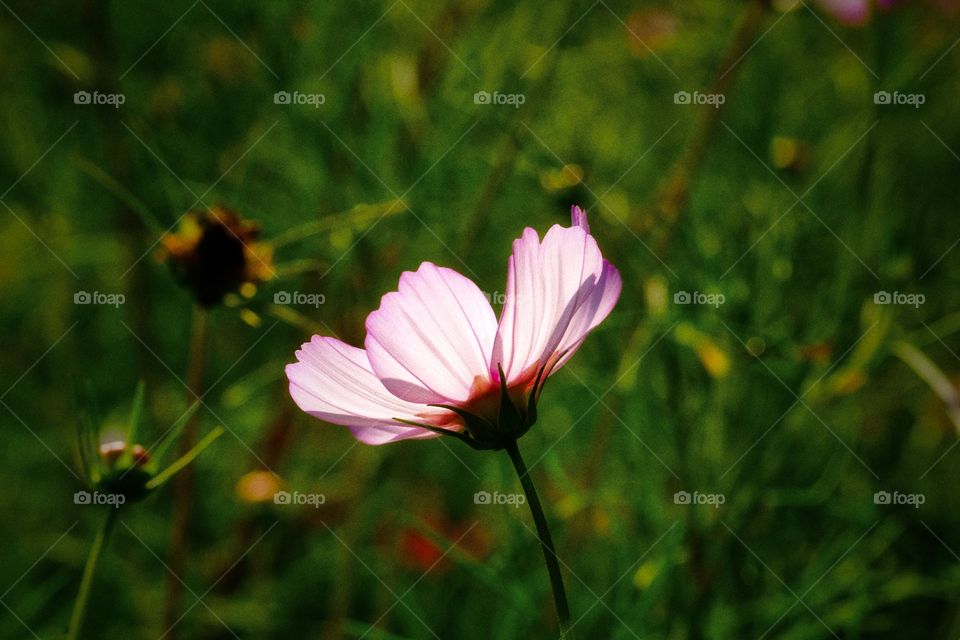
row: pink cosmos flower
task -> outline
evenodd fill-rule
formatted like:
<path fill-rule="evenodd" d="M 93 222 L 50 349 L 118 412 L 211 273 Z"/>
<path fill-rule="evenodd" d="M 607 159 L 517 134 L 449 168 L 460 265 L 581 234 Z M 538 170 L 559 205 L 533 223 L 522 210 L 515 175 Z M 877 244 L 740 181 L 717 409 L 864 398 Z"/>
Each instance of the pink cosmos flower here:
<path fill-rule="evenodd" d="M 891 9 L 901 1 L 899 0 L 819 0 L 819 4 L 838 21 L 847 26 L 856 27 L 865 25 L 869 21 L 873 4 L 884 10 Z"/>
<path fill-rule="evenodd" d="M 849 26 L 860 26 L 866 23 L 870 14 L 870 0 L 818 0 L 824 9 L 840 22 Z"/>
<path fill-rule="evenodd" d="M 450 434 L 479 449 L 501 449 L 527 431 L 536 419 L 536 403 L 546 379 L 570 359 L 588 335 L 613 309 L 623 286 L 617 269 L 604 259 L 589 229 L 586 212 L 573 206 L 571 227 L 553 226 L 542 239 L 529 227 L 513 244 L 504 303 L 499 323 L 485 294 L 471 280 L 453 270 L 425 262 L 414 272 L 403 272 L 397 290 L 383 295 L 379 309 L 367 316 L 365 350 L 330 337 L 315 336 L 296 352 L 297 362 L 286 367 L 291 397 L 304 412 L 327 422 L 347 426 L 358 440 L 371 445 Z"/>

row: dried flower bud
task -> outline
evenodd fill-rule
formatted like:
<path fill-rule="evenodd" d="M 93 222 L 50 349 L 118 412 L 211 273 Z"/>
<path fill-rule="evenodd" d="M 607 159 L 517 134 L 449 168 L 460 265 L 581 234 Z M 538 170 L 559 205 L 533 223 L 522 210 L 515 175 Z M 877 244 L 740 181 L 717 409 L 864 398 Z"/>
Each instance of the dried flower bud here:
<path fill-rule="evenodd" d="M 244 284 L 265 281 L 272 277 L 272 252 L 269 247 L 259 242 L 259 227 L 256 223 L 242 219 L 230 211 L 218 205 L 208 211 L 191 213 L 185 216 L 178 231 L 163 236 L 160 259 L 170 264 L 179 279 L 193 294 L 198 304 L 209 307 L 220 303 L 225 295 L 239 290 Z"/>

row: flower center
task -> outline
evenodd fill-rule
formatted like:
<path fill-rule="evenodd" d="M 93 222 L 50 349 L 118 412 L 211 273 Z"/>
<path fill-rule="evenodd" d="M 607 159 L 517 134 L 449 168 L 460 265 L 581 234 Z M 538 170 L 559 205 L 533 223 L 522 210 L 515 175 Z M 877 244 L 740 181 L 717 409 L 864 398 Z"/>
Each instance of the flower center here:
<path fill-rule="evenodd" d="M 499 368 L 499 381 L 495 382 L 478 376 L 475 380 L 470 398 L 461 405 L 430 405 L 450 410 L 457 415 L 464 428 L 463 439 L 476 448 L 485 449 L 500 449 L 515 441 L 527 431 L 536 421 L 536 395 L 540 376 L 531 380 L 521 379 L 508 388 L 502 368 Z"/>

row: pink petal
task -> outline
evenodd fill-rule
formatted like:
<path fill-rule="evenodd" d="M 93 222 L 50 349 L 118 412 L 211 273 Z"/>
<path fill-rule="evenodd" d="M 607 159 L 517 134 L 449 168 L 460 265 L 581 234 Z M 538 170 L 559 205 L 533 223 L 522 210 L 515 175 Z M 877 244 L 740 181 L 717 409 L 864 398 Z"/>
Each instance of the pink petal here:
<path fill-rule="evenodd" d="M 367 334 L 365 344 L 372 369 L 391 393 L 407 401 L 421 403 L 457 403 L 466 401 L 478 384 L 489 382 L 488 369 L 497 327 L 496 318 L 487 298 L 473 282 L 455 271 L 426 262 L 415 272 L 402 273 L 397 292 L 390 292 L 383 296 L 380 307 L 369 315 L 366 322 Z"/>
<path fill-rule="evenodd" d="M 387 391 L 371 369 L 365 351 L 329 337 L 314 336 L 310 342 L 304 344 L 296 354 L 298 362 L 286 366 L 290 393 L 296 404 L 305 412 L 324 421 L 349 427 L 355 437 L 366 444 L 381 444 L 405 439 L 437 437 L 433 432 L 397 423 L 393 418 L 401 418 L 431 424 L 442 424 L 447 413 L 398 399 Z"/>
<path fill-rule="evenodd" d="M 613 266 L 604 261 L 595 240 L 587 231 L 586 214 L 576 207 L 572 215 L 574 227 L 566 228 L 556 225 L 549 230 L 541 243 L 535 231 L 528 228 L 515 243 L 509 265 L 506 298 L 495 345 L 491 371 L 495 372 L 498 363 L 502 364 L 509 384 L 527 380 L 559 353 L 567 350 L 563 363 L 572 355 L 592 328 L 598 325 L 611 311 L 621 291 L 621 278 Z"/>
<path fill-rule="evenodd" d="M 837 20 L 846 25 L 851 26 L 862 26 L 868 21 L 870 14 L 870 0 L 819 0 L 824 9 L 833 15 Z"/>
<path fill-rule="evenodd" d="M 571 208 L 571 214 L 572 226 L 579 226 L 586 232 L 589 234 L 590 230 L 587 218 L 587 213 L 577 205 L 573 205 Z"/>
<path fill-rule="evenodd" d="M 604 260 L 602 273 L 596 285 L 588 298 L 578 309 L 556 351 L 564 354 L 554 366 L 554 371 L 562 366 L 577 350 L 591 330 L 600 324 L 612 310 L 619 298 L 622 288 L 622 281 L 618 270 L 608 261 Z"/>

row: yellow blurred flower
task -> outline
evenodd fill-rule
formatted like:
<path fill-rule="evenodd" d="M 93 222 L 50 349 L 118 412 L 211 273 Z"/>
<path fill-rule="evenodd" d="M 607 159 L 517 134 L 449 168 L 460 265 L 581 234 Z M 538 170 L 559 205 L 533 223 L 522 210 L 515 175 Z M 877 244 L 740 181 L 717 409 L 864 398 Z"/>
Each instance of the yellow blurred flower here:
<path fill-rule="evenodd" d="M 281 488 L 281 483 L 278 477 L 269 471 L 261 470 L 256 470 L 243 475 L 237 482 L 235 486 L 235 493 L 240 501 L 250 503 L 260 503 L 272 501 L 275 495 Z"/>

